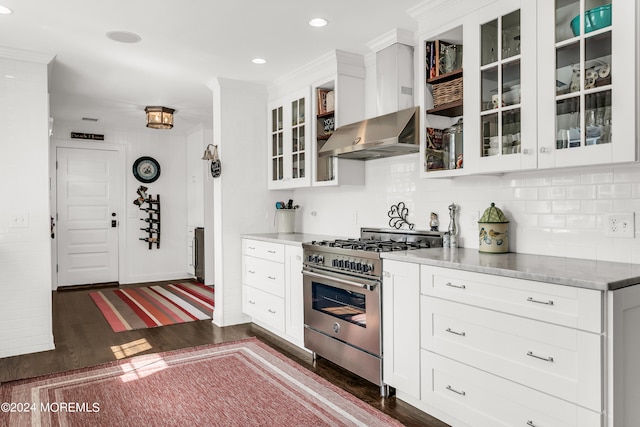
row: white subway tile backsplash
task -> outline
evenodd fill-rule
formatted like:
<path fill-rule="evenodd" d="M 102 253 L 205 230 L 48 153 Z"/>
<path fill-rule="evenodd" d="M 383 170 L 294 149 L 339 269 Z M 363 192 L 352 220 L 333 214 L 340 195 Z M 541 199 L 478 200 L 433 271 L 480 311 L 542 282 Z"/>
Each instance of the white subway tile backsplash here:
<path fill-rule="evenodd" d="M 458 221 L 460 232 L 460 240 L 465 247 L 477 248 L 477 220 L 492 201 L 502 210 L 510 221 L 510 250 L 517 252 L 591 259 L 613 260 L 621 251 L 623 259 L 640 264 L 640 239 L 614 239 L 604 235 L 604 214 L 615 211 L 640 213 L 640 168 L 636 164 L 613 167 L 596 167 L 514 173 L 501 176 L 477 176 L 448 179 L 417 179 L 418 157 L 406 156 L 407 161 L 400 157 L 366 162 L 367 184 L 363 187 L 351 187 L 295 190 L 294 199 L 306 208 L 314 205 L 320 216 L 304 218 L 302 231 L 310 233 L 331 234 L 357 234 L 362 226 L 388 227 L 387 211 L 391 205 L 403 200 L 409 209 L 411 222 L 415 222 L 416 229 L 428 229 L 429 213 L 436 212 L 440 217 L 440 230 L 446 230 L 449 224 L 448 205 L 454 203 L 460 206 Z M 345 208 L 358 210 L 358 224 L 343 222 Z M 606 248 L 623 246 L 624 250 L 601 249 L 603 242 Z M 636 214 L 636 224 L 640 224 L 640 220 Z"/>
<path fill-rule="evenodd" d="M 513 189 L 513 198 L 517 200 L 538 200 L 538 187 L 517 187 Z M 541 199 L 545 199 L 542 196 Z"/>
<path fill-rule="evenodd" d="M 576 200 L 583 199 L 595 199 L 597 195 L 597 189 L 595 185 L 570 185 L 566 187 L 566 199 Z"/>
<path fill-rule="evenodd" d="M 538 194 L 540 200 L 551 200 L 566 199 L 566 188 L 561 186 L 546 186 L 539 189 Z"/>
<path fill-rule="evenodd" d="M 529 213 L 540 213 L 538 214 L 547 213 L 552 213 L 552 206 L 551 201 L 527 201 L 525 207 L 525 211 Z"/>
<path fill-rule="evenodd" d="M 565 215 L 538 215 L 538 225 L 544 227 L 556 228 L 565 227 L 566 223 Z"/>
<path fill-rule="evenodd" d="M 581 184 L 596 184 L 609 183 L 613 183 L 614 177 L 613 172 L 609 171 L 599 171 L 595 172 L 589 173 L 584 173 L 581 178 Z"/>
<path fill-rule="evenodd" d="M 581 208 L 581 212 L 588 214 L 602 214 L 607 213 L 612 211 L 613 204 L 613 200 L 580 200 Z"/>
<path fill-rule="evenodd" d="M 631 184 L 625 183 L 627 184 L 602 184 L 597 186 L 597 197 L 600 199 L 627 198 L 631 198 Z"/>
<path fill-rule="evenodd" d="M 579 200 L 551 200 L 552 212 L 555 213 L 569 214 L 574 213 L 580 213 L 581 209 L 581 204 Z"/>
<path fill-rule="evenodd" d="M 591 230 L 596 228 L 598 223 L 596 215 L 591 215 L 579 214 L 575 215 L 571 214 L 566 216 L 566 226 L 571 229 L 586 230 Z"/>

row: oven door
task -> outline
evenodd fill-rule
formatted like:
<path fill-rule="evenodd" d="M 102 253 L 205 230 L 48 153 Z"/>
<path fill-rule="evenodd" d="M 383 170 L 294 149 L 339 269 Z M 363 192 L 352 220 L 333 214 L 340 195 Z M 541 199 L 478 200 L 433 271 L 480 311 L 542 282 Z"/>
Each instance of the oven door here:
<path fill-rule="evenodd" d="M 305 327 L 358 348 L 381 358 L 381 319 L 380 282 L 318 271 L 306 268 L 303 272 L 304 282 L 303 288 L 304 296 L 304 317 Z"/>

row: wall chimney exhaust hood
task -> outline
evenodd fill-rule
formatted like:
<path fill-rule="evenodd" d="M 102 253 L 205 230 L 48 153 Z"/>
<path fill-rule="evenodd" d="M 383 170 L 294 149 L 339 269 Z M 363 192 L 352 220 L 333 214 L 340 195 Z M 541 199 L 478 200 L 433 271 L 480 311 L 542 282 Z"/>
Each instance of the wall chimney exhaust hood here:
<path fill-rule="evenodd" d="M 319 152 L 319 156 L 335 156 L 348 159 L 366 160 L 419 152 L 419 108 L 414 106 L 413 88 L 414 82 L 414 48 L 404 43 L 396 42 L 381 49 L 376 52 L 376 85 L 377 117 L 338 127 Z M 393 32 L 393 38 L 409 38 L 405 32 Z"/>
<path fill-rule="evenodd" d="M 419 152 L 419 107 L 412 107 L 403 110 L 339 127 L 327 141 L 319 153 L 320 157 L 329 156 L 337 156 L 341 158 L 363 160 L 367 160 Z"/>

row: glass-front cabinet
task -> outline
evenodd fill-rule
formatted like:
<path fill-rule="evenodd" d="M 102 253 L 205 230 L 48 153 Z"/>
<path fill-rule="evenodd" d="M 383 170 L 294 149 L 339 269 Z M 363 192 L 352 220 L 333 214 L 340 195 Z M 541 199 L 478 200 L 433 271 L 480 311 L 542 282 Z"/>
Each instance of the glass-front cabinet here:
<path fill-rule="evenodd" d="M 552 18 L 539 23 L 540 46 L 539 85 L 546 90 L 540 94 L 540 118 L 549 125 L 540 135 L 538 164 L 540 168 L 625 162 L 636 160 L 637 82 L 637 2 L 632 0 L 541 0 L 541 12 Z"/>
<path fill-rule="evenodd" d="M 268 177 L 269 189 L 277 189 L 301 187 L 310 185 L 310 157 L 308 153 L 308 136 L 309 131 L 308 120 L 310 116 L 309 97 L 309 91 L 305 90 L 283 100 L 274 103 L 269 106 L 268 150 L 269 154 L 268 163 Z"/>
<path fill-rule="evenodd" d="M 465 140 L 466 162 L 474 173 L 487 173 L 536 168 L 536 75 L 535 71 L 536 55 L 536 2 L 499 1 L 484 8 L 472 17 L 466 28 L 465 39 L 479 40 L 477 51 L 466 48 L 465 69 L 475 71 L 465 73 L 469 90 L 465 90 L 465 109 L 466 133 Z"/>

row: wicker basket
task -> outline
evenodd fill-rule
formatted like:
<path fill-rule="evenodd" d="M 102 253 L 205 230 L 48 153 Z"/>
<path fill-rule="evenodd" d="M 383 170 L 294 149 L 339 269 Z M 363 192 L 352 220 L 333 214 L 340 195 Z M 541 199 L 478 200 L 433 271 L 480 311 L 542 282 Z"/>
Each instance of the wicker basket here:
<path fill-rule="evenodd" d="M 449 81 L 432 84 L 434 108 L 442 105 L 461 100 L 463 96 L 463 77 L 459 77 Z"/>

